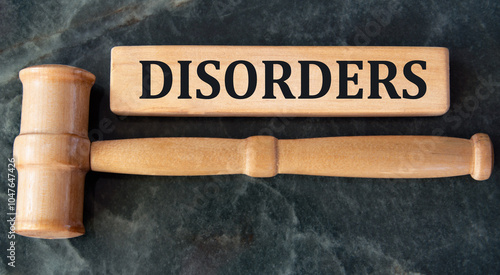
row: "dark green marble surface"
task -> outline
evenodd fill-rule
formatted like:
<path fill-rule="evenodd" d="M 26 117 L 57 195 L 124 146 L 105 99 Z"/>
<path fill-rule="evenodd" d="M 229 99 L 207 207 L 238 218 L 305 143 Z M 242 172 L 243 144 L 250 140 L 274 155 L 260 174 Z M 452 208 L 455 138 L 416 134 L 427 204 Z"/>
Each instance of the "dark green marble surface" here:
<path fill-rule="evenodd" d="M 8 267 L 7 165 L 12 153 L 12 143 L 19 131 L 22 91 L 17 71 L 31 65 L 54 63 L 71 65 L 87 69 L 98 77 L 91 96 L 90 129 L 93 140 L 144 137 L 197 136 L 239 138 L 260 134 L 271 134 L 279 138 L 297 138 L 351 135 L 438 135 L 467 138 L 478 132 L 490 134 L 496 150 L 500 151 L 499 107 L 500 103 L 500 1 L 412 1 L 392 0 L 312 1 L 244 0 L 94 1 L 26 1 L 0 0 L 0 186 L 0 274 L 500 274 L 500 220 L 499 167 L 495 165 L 492 177 L 485 182 L 476 182 L 468 176 L 438 179 L 391 180 L 280 175 L 269 179 L 254 179 L 243 175 L 199 177 L 155 177 L 89 173 L 86 180 L 84 221 L 87 232 L 84 236 L 67 240 L 42 240 L 16 236 L 16 268 Z M 338 45 L 441 46 L 450 48 L 451 76 L 451 110 L 440 117 L 390 118 L 180 118 L 118 117 L 109 111 L 109 68 L 111 47 L 121 45 L 171 45 L 176 44 L 227 45 Z"/>

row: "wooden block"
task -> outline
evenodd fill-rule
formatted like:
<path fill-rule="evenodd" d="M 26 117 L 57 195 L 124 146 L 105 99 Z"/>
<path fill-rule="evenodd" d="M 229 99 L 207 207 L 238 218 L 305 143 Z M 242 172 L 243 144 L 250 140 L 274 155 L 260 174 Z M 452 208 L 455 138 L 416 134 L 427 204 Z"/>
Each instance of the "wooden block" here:
<path fill-rule="evenodd" d="M 283 46 L 125 46 L 113 48 L 111 62 L 111 79 L 110 98 L 112 111 L 120 115 L 163 116 L 393 116 L 428 116 L 445 114 L 449 107 L 449 62 L 447 49 L 431 47 L 377 47 Z"/>

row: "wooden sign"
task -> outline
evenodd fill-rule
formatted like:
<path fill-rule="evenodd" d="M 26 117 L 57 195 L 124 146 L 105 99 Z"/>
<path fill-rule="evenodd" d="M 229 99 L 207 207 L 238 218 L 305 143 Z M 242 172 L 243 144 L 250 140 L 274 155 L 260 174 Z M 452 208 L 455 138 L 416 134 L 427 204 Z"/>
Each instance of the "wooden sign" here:
<path fill-rule="evenodd" d="M 124 46 L 113 48 L 111 62 L 111 79 L 110 98 L 112 111 L 120 115 L 161 116 L 395 116 L 428 116 L 445 114 L 449 107 L 449 62 L 447 49 L 431 47 L 392 47 L 268 46 Z"/>

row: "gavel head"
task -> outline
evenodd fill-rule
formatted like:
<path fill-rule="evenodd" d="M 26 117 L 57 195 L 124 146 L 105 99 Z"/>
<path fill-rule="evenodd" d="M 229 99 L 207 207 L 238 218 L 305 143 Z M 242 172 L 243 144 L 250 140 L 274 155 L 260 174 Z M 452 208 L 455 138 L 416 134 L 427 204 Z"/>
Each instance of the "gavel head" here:
<path fill-rule="evenodd" d="M 83 214 L 84 180 L 89 167 L 90 142 L 88 138 L 88 119 L 90 90 L 95 80 L 95 76 L 87 71 L 74 67 L 59 65 L 42 65 L 27 68 L 20 71 L 20 78 L 23 84 L 23 96 L 20 133 L 14 143 L 14 156 L 18 173 L 18 186 L 15 227 L 17 233 L 25 236 L 51 239 L 56 238 L 69 238 L 84 235 Z"/>

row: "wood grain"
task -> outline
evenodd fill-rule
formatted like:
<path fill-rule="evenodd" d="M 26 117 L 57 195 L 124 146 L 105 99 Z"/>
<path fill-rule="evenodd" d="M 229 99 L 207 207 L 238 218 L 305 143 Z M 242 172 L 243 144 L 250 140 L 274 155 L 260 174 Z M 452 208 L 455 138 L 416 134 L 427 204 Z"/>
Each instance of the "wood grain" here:
<path fill-rule="evenodd" d="M 471 140 L 457 138 L 424 136 L 371 136 L 318 138 L 289 140 L 281 140 L 268 136 L 255 136 L 245 139 L 199 138 L 168 138 L 134 139 L 94 142 L 91 146 L 91 169 L 95 171 L 131 174 L 185 176 L 232 174 L 245 174 L 255 177 L 272 177 L 279 173 L 326 176 L 385 178 L 431 178 L 457 176 L 470 174 L 477 180 L 486 180 L 492 172 L 493 162 L 491 142 L 486 134 L 475 134 Z"/>
<path fill-rule="evenodd" d="M 31 237 L 56 238 L 68 238 L 82 235 L 85 231 L 82 220 L 83 212 L 84 179 L 89 166 L 90 142 L 87 135 L 88 127 L 88 114 L 90 89 L 95 81 L 95 76 L 88 72 L 78 68 L 61 65 L 42 65 L 23 69 L 20 73 L 20 78 L 23 84 L 23 97 L 20 134 L 14 141 L 14 156 L 18 173 L 18 185 L 15 228 L 18 234 Z"/>
<path fill-rule="evenodd" d="M 444 48 L 422 47 L 363 47 L 247 46 L 124 46 L 112 48 L 110 98 L 112 111 L 120 115 L 157 116 L 323 116 L 430 116 L 443 114 L 449 109 L 449 71 L 448 50 Z M 244 99 L 236 99 L 228 94 L 225 80 L 228 66 L 233 62 L 240 60 L 248 61 L 256 68 L 256 88 L 252 96 Z M 172 73 L 172 86 L 168 93 L 160 98 L 141 98 L 143 91 L 143 67 L 140 61 L 161 61 L 168 65 Z M 330 86 L 327 93 L 319 98 L 300 98 L 302 86 L 306 87 L 302 78 L 301 65 L 298 61 L 319 61 L 328 66 L 331 76 Z M 264 61 L 283 61 L 290 65 L 291 71 L 290 76 L 285 82 L 294 98 L 286 98 L 280 86 L 276 83 L 272 84 L 275 99 L 263 98 L 266 93 L 265 66 Z M 373 61 L 388 61 L 396 66 L 396 75 L 391 82 L 400 98 L 391 98 L 384 85 L 378 83 L 380 98 L 369 98 L 372 87 L 371 82 Z M 404 75 L 405 64 L 414 60 L 426 61 L 425 70 L 417 64 L 412 66 L 412 71 L 426 83 L 426 93 L 418 99 L 404 98 L 402 90 L 406 89 L 408 94 L 415 95 L 420 89 Z M 207 60 L 214 60 L 220 62 L 220 68 L 216 69 L 214 65 L 208 64 L 204 70 L 219 82 L 220 93 L 212 99 L 197 98 L 197 88 L 203 95 L 210 95 L 213 88 L 198 76 L 198 65 Z M 234 87 L 238 95 L 244 95 L 248 88 L 249 75 L 243 65 L 238 65 L 234 72 Z M 159 66 L 151 65 L 151 95 L 159 94 L 166 81 Z M 311 95 L 318 93 L 322 86 L 323 77 L 318 66 L 310 65 L 309 83 Z M 179 98 L 181 91 L 181 67 L 179 61 L 191 61 L 188 71 L 189 83 L 189 98 Z M 354 61 L 361 62 L 361 68 L 355 64 L 348 64 L 346 76 L 358 79 L 341 81 L 340 65 L 341 61 Z M 348 96 L 358 95 L 360 89 L 362 98 L 338 98 L 341 82 L 347 85 Z M 285 71 L 281 65 L 273 65 L 273 78 L 279 79 Z M 388 77 L 388 67 L 379 65 L 379 79 Z"/>

